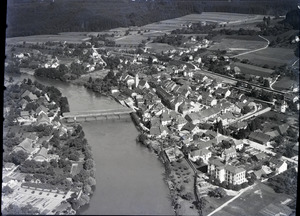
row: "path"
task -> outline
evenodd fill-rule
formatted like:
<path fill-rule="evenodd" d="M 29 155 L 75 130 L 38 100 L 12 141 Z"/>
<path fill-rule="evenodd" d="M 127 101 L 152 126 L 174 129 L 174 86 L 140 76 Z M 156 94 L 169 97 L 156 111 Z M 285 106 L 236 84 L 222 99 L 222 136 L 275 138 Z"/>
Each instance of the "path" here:
<path fill-rule="evenodd" d="M 234 56 L 231 56 L 233 57 L 231 58 L 240 56 L 255 52 L 263 50 L 269 47 L 270 41 L 267 39 L 259 35 L 258 36 L 266 41 L 267 41 L 267 45 L 264 47 L 257 49 L 245 52 Z"/>
<path fill-rule="evenodd" d="M 274 85 L 280 76 L 279 74 L 274 81 L 270 84 L 270 89 L 274 90 L 272 86 Z"/>
<path fill-rule="evenodd" d="M 210 216 L 221 210 L 223 208 L 236 199 L 246 191 L 253 188 L 256 184 L 255 182 L 255 184 L 246 188 L 240 190 L 238 194 L 234 197 L 226 202 L 222 205 L 220 206 L 212 212 L 206 216 Z"/>

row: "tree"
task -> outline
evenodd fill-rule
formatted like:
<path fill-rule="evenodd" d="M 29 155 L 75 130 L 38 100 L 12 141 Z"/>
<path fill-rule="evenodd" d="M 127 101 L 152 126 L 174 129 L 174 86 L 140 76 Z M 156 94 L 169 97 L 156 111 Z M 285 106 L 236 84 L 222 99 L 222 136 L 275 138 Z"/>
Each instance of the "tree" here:
<path fill-rule="evenodd" d="M 83 167 L 85 170 L 89 170 L 94 167 L 94 161 L 92 159 L 88 159 L 84 162 Z"/>
<path fill-rule="evenodd" d="M 87 194 L 91 194 L 92 192 L 91 186 L 89 185 L 84 185 L 83 190 L 84 193 Z"/>
<path fill-rule="evenodd" d="M 87 183 L 91 186 L 95 186 L 96 184 L 96 179 L 90 176 L 87 181 Z"/>
<path fill-rule="evenodd" d="M 265 79 L 264 80 L 263 85 L 264 87 L 268 87 L 269 89 L 270 85 L 269 80 Z"/>

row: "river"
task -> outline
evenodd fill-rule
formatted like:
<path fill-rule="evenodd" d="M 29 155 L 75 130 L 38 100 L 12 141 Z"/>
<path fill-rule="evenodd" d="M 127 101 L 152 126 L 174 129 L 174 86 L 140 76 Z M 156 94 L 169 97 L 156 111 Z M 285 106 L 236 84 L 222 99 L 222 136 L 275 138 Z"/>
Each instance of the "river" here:
<path fill-rule="evenodd" d="M 111 214 L 150 215 L 174 215 L 169 198 L 169 192 L 167 186 L 163 180 L 163 176 L 164 170 L 163 166 L 154 153 L 149 152 L 149 150 L 134 141 L 139 133 L 130 119 L 126 121 L 106 122 L 96 121 L 86 122 L 82 123 L 86 138 L 91 146 L 96 166 L 96 175 L 97 185 L 89 205 L 82 207 L 78 213 L 82 215 L 107 215 Z M 57 87 L 68 99 L 71 111 L 78 111 L 115 108 L 122 105 L 107 97 L 103 97 L 88 90 L 83 87 L 43 78 L 37 78 L 27 75 L 22 75 L 20 78 L 14 77 L 15 80 L 22 80 L 25 78 L 36 80 L 45 85 L 51 85 Z"/>

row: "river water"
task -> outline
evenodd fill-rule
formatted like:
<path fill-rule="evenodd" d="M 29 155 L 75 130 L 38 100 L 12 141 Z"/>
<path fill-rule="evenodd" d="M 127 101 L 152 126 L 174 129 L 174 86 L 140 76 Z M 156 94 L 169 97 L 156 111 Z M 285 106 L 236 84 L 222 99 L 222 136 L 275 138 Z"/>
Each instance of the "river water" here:
<path fill-rule="evenodd" d="M 82 123 L 86 138 L 91 146 L 96 166 L 96 175 L 97 185 L 89 205 L 82 207 L 78 213 L 82 215 L 118 214 L 143 215 L 174 215 L 169 198 L 169 192 L 167 187 L 163 180 L 164 169 L 157 157 L 146 148 L 135 142 L 138 132 L 131 120 L 116 121 L 114 122 L 96 121 L 86 122 Z M 116 108 L 121 105 L 109 98 L 98 95 L 82 87 L 44 78 L 37 78 L 27 75 L 22 75 L 21 79 L 14 77 L 15 80 L 21 80 L 25 78 L 29 78 L 36 80 L 45 85 L 51 85 L 57 87 L 68 99 L 71 111 L 77 111 Z"/>

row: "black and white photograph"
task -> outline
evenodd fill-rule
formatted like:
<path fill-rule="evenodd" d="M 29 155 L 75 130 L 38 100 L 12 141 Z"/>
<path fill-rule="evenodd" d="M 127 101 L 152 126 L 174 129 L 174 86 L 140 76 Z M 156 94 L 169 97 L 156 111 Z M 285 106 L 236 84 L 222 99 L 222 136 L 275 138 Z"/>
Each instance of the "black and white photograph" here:
<path fill-rule="evenodd" d="M 1 62 L 3 115 L 1 215 L 161 215 L 184 216 L 296 216 L 299 210 L 297 204 L 299 133 L 299 52 L 300 0 L 2 0 Z"/>

